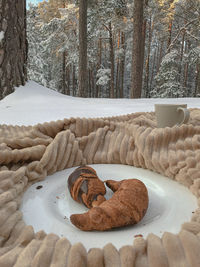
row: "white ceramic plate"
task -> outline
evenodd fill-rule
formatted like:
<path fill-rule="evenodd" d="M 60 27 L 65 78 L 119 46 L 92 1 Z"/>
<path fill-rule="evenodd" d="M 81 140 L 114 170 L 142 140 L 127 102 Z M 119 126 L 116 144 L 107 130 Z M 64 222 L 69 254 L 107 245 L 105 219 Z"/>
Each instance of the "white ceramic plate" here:
<path fill-rule="evenodd" d="M 147 187 L 149 195 L 149 206 L 146 214 L 142 220 L 136 225 L 103 232 L 85 232 L 78 229 L 70 222 L 69 218 L 72 213 L 82 213 L 88 210 L 86 207 L 76 202 L 71 198 L 67 188 L 67 178 L 75 168 L 70 168 L 47 177 L 44 181 L 36 183 L 30 187 L 24 194 L 22 203 L 20 208 L 23 213 L 23 219 L 27 225 L 32 225 L 35 231 L 43 230 L 47 233 L 53 233 L 57 234 L 61 237 L 65 237 L 73 244 L 78 242 L 82 242 L 86 249 L 94 247 L 102 247 L 110 242 L 114 244 L 117 249 L 124 245 L 131 245 L 135 236 L 139 234 L 146 238 L 149 232 L 161 236 L 166 231 L 174 233 L 178 233 L 183 223 L 190 220 L 192 213 L 197 207 L 197 203 L 196 199 L 187 188 L 172 180 L 163 176 L 147 170 L 126 165 L 110 164 L 95 164 L 91 165 L 97 172 L 100 179 L 105 180 L 110 179 L 119 180 L 133 178 L 139 179 L 144 182 Z M 110 198 L 113 192 L 109 189 L 105 197 Z"/>

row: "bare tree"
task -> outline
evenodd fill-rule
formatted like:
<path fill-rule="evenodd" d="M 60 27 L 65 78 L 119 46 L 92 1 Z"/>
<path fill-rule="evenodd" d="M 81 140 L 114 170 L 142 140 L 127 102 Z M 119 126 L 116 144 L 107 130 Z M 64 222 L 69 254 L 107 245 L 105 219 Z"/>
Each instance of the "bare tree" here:
<path fill-rule="evenodd" d="M 26 0 L 7 0 L 5 1 L 0 1 L 0 99 L 4 98 L 7 95 L 14 91 L 14 86 L 24 85 L 26 80 L 26 68 L 27 54 L 26 31 Z"/>
<path fill-rule="evenodd" d="M 82 97 L 86 97 L 87 95 L 88 78 L 87 61 L 87 0 L 79 0 L 79 78 L 78 76 L 79 81 L 78 96 Z"/>
<path fill-rule="evenodd" d="M 144 46 L 143 21 L 143 15 L 144 1 L 142 0 L 134 0 L 133 22 L 133 42 L 132 63 L 132 77 L 131 92 L 130 97 L 133 98 L 141 98 L 142 84 L 143 64 Z"/>

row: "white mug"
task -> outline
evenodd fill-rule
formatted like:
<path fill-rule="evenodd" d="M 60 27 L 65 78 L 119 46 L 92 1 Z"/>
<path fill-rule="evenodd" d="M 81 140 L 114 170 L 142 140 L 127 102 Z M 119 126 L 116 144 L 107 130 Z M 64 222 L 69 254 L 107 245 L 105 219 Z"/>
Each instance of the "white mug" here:
<path fill-rule="evenodd" d="M 183 124 L 188 122 L 190 115 L 190 113 L 188 109 L 187 108 L 187 104 L 155 104 L 155 114 L 158 128 L 171 127 L 175 126 L 175 125 L 179 126 Z"/>

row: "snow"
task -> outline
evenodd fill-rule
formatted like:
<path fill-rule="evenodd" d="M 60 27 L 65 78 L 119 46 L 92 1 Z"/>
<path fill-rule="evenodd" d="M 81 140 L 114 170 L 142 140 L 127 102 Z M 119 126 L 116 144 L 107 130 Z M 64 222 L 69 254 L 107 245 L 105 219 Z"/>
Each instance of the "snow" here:
<path fill-rule="evenodd" d="M 0 31 L 0 44 L 4 38 L 4 31 Z"/>
<path fill-rule="evenodd" d="M 109 82 L 111 74 L 111 70 L 109 69 L 99 69 L 97 72 L 97 73 L 96 77 L 99 78 L 97 82 L 95 83 L 98 85 L 105 85 Z"/>
<path fill-rule="evenodd" d="M 147 99 L 143 98 L 139 99 L 113 99 L 103 98 L 99 99 L 95 98 L 82 98 L 67 96 L 42 86 L 32 81 L 28 81 L 25 86 L 21 86 L 15 89 L 15 92 L 9 95 L 0 101 L 0 124 L 25 125 L 34 125 L 38 123 L 48 122 L 71 117 L 104 117 L 121 115 L 144 111 L 154 111 L 154 103 L 176 103 L 187 104 L 189 108 L 200 107 L 200 98 L 183 98 L 163 99 L 157 98 Z"/>

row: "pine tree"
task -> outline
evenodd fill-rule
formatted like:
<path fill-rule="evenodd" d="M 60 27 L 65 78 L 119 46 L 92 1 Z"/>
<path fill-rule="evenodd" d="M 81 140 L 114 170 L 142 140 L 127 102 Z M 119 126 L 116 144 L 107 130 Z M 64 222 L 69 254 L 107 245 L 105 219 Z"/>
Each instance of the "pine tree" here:
<path fill-rule="evenodd" d="M 187 59 L 190 65 L 195 66 L 196 68 L 194 72 L 195 76 L 194 78 L 195 84 L 194 88 L 195 88 L 194 92 L 194 96 L 200 97 L 200 46 L 198 46 L 190 50 L 187 56 Z"/>
<path fill-rule="evenodd" d="M 38 4 L 39 13 L 44 22 L 48 23 L 49 22 L 53 19 L 56 18 L 60 18 L 61 16 L 60 11 L 59 13 L 59 8 L 63 8 L 67 5 L 69 1 L 67 0 L 47 0 L 49 1 L 44 1 Z"/>
<path fill-rule="evenodd" d="M 172 89 L 173 93 L 162 93 L 164 95 L 183 95 L 194 96 L 199 94 L 200 72 L 199 62 L 192 59 L 192 51 L 199 47 L 200 21 L 200 4 L 199 0 L 193 0 L 189 1 L 185 0 L 178 1 L 168 0 L 145 0 L 144 18 L 142 23 L 143 39 L 139 44 L 143 48 L 144 38 L 146 47 L 144 61 L 146 65 L 145 71 L 143 75 L 143 82 L 142 95 L 137 97 L 150 97 L 149 91 L 153 88 L 158 88 L 159 81 L 155 79 L 157 73 L 157 78 L 166 71 L 165 77 L 169 71 L 161 66 L 162 60 L 166 54 L 175 49 L 179 52 L 177 59 L 178 69 L 176 83 Z M 132 48 L 134 40 L 137 35 L 133 33 L 133 4 L 137 2 L 132 0 L 88 0 L 87 21 L 87 69 L 85 68 L 86 73 L 84 77 L 88 76 L 87 95 L 93 97 L 129 97 L 131 85 L 131 64 L 143 70 L 143 58 L 136 64 L 132 64 Z M 51 0 L 45 1 L 39 5 L 39 22 L 33 31 L 31 41 L 29 38 L 29 76 L 33 79 L 37 80 L 41 83 L 64 93 L 69 93 L 69 88 L 72 95 L 78 95 L 77 85 L 79 64 L 78 15 L 79 0 Z M 135 82 L 141 75 L 135 75 Z M 155 97 L 157 91 L 155 90 L 152 92 Z M 33 23 L 28 18 L 27 23 Z M 34 66 L 34 62 L 37 62 L 37 66 Z M 161 82 L 162 86 L 166 82 Z M 178 92 L 174 93 L 177 88 Z M 140 5 L 144 1 L 140 1 Z M 47 8 L 43 8 L 46 4 Z"/>
<path fill-rule="evenodd" d="M 27 11 L 27 29 L 28 51 L 28 58 L 27 71 L 28 79 L 37 82 L 42 85 L 47 86 L 48 86 L 48 81 L 47 83 L 48 77 L 44 67 L 46 59 L 44 60 L 42 55 L 43 47 L 41 43 L 43 41 L 42 30 L 41 32 L 42 21 L 40 20 L 40 16 L 38 11 L 38 7 L 33 5 L 30 5 L 28 10 Z"/>
<path fill-rule="evenodd" d="M 28 10 L 27 27 L 28 31 L 29 51 L 28 72 L 29 78 L 45 86 L 49 87 L 62 93 L 66 93 L 64 85 L 69 82 L 67 80 L 67 75 L 63 75 L 63 70 L 64 72 L 71 63 L 77 65 L 78 59 L 78 46 L 76 33 L 77 23 L 76 15 L 77 11 L 73 6 L 59 10 L 60 14 L 60 18 L 55 18 L 51 20 L 48 23 L 44 21 L 40 14 L 37 6 L 33 6 Z M 65 56 L 65 65 L 63 69 L 63 56 Z M 70 54 L 66 52 L 70 50 Z"/>
<path fill-rule="evenodd" d="M 168 97 L 170 98 L 175 97 L 184 97 L 184 90 L 181 86 L 179 80 L 180 82 L 179 63 L 179 54 L 177 50 L 172 50 L 172 51 L 163 57 L 159 71 L 159 73 L 155 76 L 157 86 L 156 86 L 155 90 L 152 91 L 151 94 L 152 97 L 159 97 L 163 98 Z"/>

